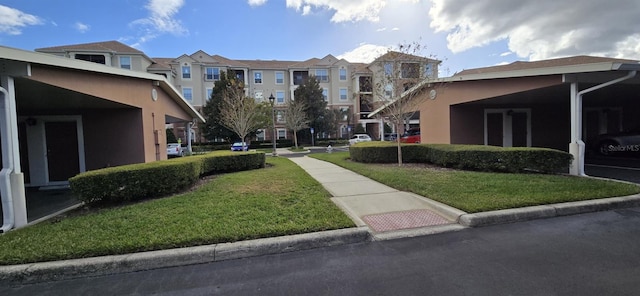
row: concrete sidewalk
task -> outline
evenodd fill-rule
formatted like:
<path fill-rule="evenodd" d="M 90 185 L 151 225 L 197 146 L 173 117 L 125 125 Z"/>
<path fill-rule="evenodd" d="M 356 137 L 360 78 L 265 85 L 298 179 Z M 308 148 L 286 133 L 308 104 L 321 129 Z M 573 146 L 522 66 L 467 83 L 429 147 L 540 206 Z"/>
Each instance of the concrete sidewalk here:
<path fill-rule="evenodd" d="M 331 200 L 343 210 L 354 222 L 358 226 L 367 226 L 371 231 L 374 239 L 386 239 L 418 235 L 463 229 L 465 227 L 457 223 L 460 217 L 466 213 L 457 209 L 412 193 L 400 191 L 333 164 L 306 156 L 289 159 L 304 169 L 308 174 L 319 182 L 333 196 Z M 413 229 L 410 233 L 406 231 L 397 232 L 395 231 Z"/>

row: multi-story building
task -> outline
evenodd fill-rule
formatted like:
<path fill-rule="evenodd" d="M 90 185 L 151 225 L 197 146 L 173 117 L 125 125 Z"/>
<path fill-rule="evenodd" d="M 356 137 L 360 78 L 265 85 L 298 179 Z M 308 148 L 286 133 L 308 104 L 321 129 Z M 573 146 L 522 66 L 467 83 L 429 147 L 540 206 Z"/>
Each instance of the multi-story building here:
<path fill-rule="evenodd" d="M 261 102 L 273 95 L 275 99 L 276 125 L 276 134 L 278 139 L 290 138 L 291 134 L 284 126 L 284 110 L 288 101 L 294 99 L 294 91 L 308 77 L 315 76 L 320 83 L 328 108 L 342 110 L 345 115 L 336 132 L 317 136 L 326 137 L 346 138 L 354 130 L 354 125 L 359 124 L 374 138 L 379 139 L 382 132 L 382 119 L 372 119 L 367 117 L 377 105 L 378 100 L 374 94 L 374 86 L 377 82 L 376 77 L 379 69 L 386 69 L 390 57 L 400 58 L 407 61 L 398 63 L 398 67 L 423 69 L 421 76 L 433 78 L 437 77 L 437 66 L 439 61 L 407 55 L 385 55 L 370 64 L 352 63 L 329 54 L 321 59 L 313 58 L 305 61 L 247 60 L 233 60 L 217 55 L 211 55 L 201 50 L 189 55 L 185 55 L 175 58 L 149 58 L 142 52 L 116 41 L 102 42 L 41 48 L 36 51 L 104 64 L 110 66 L 153 73 L 165 76 L 174 87 L 181 92 L 184 98 L 200 111 L 210 97 L 216 80 L 220 79 L 220 73 L 225 72 L 244 82 L 246 94 Z M 271 129 L 258 133 L 257 140 L 268 140 L 274 137 Z M 193 127 L 190 132 L 196 141 L 204 140 L 197 131 L 197 127 Z M 185 126 L 175 126 L 178 136 L 185 139 Z"/>

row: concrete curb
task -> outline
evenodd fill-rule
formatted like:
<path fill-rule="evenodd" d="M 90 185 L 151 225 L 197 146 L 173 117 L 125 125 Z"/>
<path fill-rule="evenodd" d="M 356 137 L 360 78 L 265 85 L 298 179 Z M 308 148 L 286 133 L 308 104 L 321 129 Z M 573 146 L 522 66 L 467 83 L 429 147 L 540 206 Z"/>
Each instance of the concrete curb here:
<path fill-rule="evenodd" d="M 472 227 L 476 227 L 517 222 L 543 218 L 572 215 L 586 213 L 634 207 L 640 206 L 640 194 L 627 196 L 572 202 L 528 207 L 467 214 L 460 216 L 459 223 L 464 226 Z"/>
<path fill-rule="evenodd" d="M 59 261 L 6 266 L 0 266 L 0 285 L 12 285 L 54 281 L 139 271 L 220 261 L 257 256 L 290 252 L 309 249 L 370 241 L 371 237 L 367 227 L 360 227 L 277 237 L 193 247 L 118 255 Z"/>

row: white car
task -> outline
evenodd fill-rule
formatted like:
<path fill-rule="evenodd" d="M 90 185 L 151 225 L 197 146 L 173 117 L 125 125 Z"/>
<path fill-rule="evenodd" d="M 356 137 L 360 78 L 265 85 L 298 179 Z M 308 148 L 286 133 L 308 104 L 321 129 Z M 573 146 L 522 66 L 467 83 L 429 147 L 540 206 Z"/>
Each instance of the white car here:
<path fill-rule="evenodd" d="M 363 142 L 367 142 L 372 141 L 371 137 L 369 135 L 365 134 L 354 134 L 349 140 L 349 145 L 352 145 L 356 143 Z"/>
<path fill-rule="evenodd" d="M 167 156 L 170 157 L 180 157 L 184 156 L 184 152 L 181 146 L 181 144 L 177 143 L 171 143 L 167 144 Z"/>

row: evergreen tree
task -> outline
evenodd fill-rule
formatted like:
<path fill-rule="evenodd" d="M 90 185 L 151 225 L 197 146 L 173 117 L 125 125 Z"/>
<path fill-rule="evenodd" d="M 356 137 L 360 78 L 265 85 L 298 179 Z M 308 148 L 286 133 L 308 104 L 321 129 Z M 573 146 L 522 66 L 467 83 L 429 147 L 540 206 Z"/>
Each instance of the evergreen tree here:
<path fill-rule="evenodd" d="M 226 72 L 222 71 L 220 74 L 220 80 L 215 81 L 213 91 L 211 97 L 203 108 L 203 116 L 207 122 L 199 125 L 205 138 L 210 141 L 218 139 L 223 139 L 229 142 L 237 138 L 236 133 L 221 123 L 220 118 L 221 118 L 220 113 L 222 103 L 228 88 L 236 78 L 227 76 Z"/>
<path fill-rule="evenodd" d="M 315 129 L 314 130 L 316 134 L 322 132 L 326 127 L 325 119 L 327 103 L 324 99 L 320 85 L 318 81 L 315 77 L 311 76 L 304 81 L 294 92 L 294 100 L 303 102 L 306 107 L 305 111 L 306 116 L 309 120 L 308 126 Z M 298 134 L 302 137 L 310 139 L 310 130 L 303 130 Z"/>

